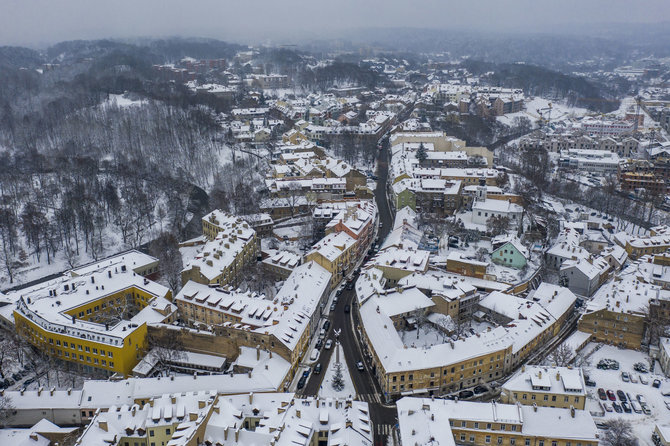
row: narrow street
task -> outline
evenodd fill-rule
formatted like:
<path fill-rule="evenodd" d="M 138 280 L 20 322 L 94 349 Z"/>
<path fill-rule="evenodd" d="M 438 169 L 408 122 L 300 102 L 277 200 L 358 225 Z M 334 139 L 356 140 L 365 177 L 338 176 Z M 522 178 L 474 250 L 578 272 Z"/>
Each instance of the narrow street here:
<path fill-rule="evenodd" d="M 362 353 L 357 330 L 359 323 L 357 310 L 355 306 L 355 290 L 344 288 L 335 308 L 329 315 L 331 326 L 325 339 L 334 339 L 334 330 L 341 330 L 340 338 L 348 368 L 356 390 L 357 398 L 369 403 L 372 421 L 374 425 L 375 444 L 385 444 L 387 438 L 396 423 L 396 411 L 394 406 L 383 406 L 384 398 L 379 385 L 374 379 L 368 363 L 364 358 Z M 380 226 L 378 230 L 378 239 L 382 242 L 388 234 L 393 224 L 393 220 L 386 193 L 388 174 L 388 148 L 379 151 L 377 186 L 375 190 L 375 199 L 378 207 Z M 297 392 L 299 395 L 314 396 L 318 394 L 334 349 L 327 350 L 322 348 L 318 361 L 312 365 L 321 364 L 322 374 L 313 374 L 313 367 L 305 387 Z M 360 361 L 365 365 L 365 371 L 359 371 L 356 364 Z M 357 275 L 353 274 L 353 282 L 357 280 Z M 351 311 L 344 312 L 348 304 Z"/>

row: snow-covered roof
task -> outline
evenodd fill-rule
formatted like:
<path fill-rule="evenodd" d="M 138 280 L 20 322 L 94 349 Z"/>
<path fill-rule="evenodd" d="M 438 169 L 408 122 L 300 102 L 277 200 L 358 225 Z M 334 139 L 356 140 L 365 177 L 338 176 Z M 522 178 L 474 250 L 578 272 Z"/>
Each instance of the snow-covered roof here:
<path fill-rule="evenodd" d="M 538 390 L 542 390 L 548 393 L 570 395 L 585 395 L 586 391 L 585 387 L 583 374 L 581 368 L 556 367 L 540 366 L 532 366 L 526 365 L 507 381 L 503 384 L 502 388 L 514 392 L 530 392 Z"/>
<path fill-rule="evenodd" d="M 451 446 L 456 444 L 451 427 L 451 421 L 457 426 L 457 421 L 474 421 L 484 424 L 493 423 L 522 426 L 517 430 L 527 437 L 534 436 L 542 438 L 558 438 L 597 443 L 597 429 L 589 411 L 575 410 L 572 417 L 570 409 L 525 406 L 509 404 L 456 401 L 442 399 L 402 398 L 397 403 L 400 432 L 402 444 L 425 446 L 437 444 Z"/>

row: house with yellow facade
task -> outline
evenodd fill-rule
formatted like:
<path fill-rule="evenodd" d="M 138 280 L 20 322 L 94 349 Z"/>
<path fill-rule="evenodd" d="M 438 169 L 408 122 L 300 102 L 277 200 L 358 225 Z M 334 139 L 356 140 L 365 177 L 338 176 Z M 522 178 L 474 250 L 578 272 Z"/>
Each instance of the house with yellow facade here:
<path fill-rule="evenodd" d="M 116 374 L 127 376 L 131 374 L 133 368 L 144 356 L 147 346 L 146 341 L 147 325 L 153 323 L 171 323 L 176 317 L 176 306 L 171 303 L 172 294 L 169 289 L 132 271 L 125 264 L 108 266 L 74 275 L 69 273 L 54 279 L 13 292 L 16 302 L 13 316 L 16 331 L 36 348 L 59 361 L 86 373 L 106 376 Z"/>
<path fill-rule="evenodd" d="M 305 262 L 312 261 L 321 266 L 331 274 L 331 286 L 340 282 L 350 271 L 357 259 L 356 254 L 356 240 L 345 232 L 335 232 L 327 235 L 316 243 L 309 252 L 305 253 Z"/>
<path fill-rule="evenodd" d="M 522 366 L 520 371 L 502 385 L 501 402 L 509 404 L 535 405 L 545 407 L 572 408 L 584 410 L 587 396 L 582 368 L 564 367 L 532 366 Z"/>

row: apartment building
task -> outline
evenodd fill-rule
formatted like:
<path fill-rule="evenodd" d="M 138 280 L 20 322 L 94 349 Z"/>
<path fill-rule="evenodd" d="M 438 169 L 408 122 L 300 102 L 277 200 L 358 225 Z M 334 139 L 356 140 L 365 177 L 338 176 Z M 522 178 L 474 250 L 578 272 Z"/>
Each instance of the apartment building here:
<path fill-rule="evenodd" d="M 595 423 L 590 413 L 584 410 L 506 404 L 427 399 L 406 397 L 397 402 L 401 444 L 427 446 L 432 444 L 488 446 L 494 444 L 508 446 L 597 446 L 599 442 Z"/>
<path fill-rule="evenodd" d="M 190 326 L 210 329 L 219 336 L 225 336 L 226 352 L 236 352 L 240 346 L 254 347 L 258 346 L 280 355 L 291 364 L 291 373 L 295 372 L 299 361 L 303 357 L 310 338 L 318 326 L 318 321 L 328 298 L 331 282 L 331 273 L 315 262 L 308 260 L 303 264 L 296 267 L 273 299 L 269 299 L 262 295 L 223 288 L 214 288 L 194 282 L 188 282 L 177 295 L 175 299 L 181 318 Z"/>
<path fill-rule="evenodd" d="M 172 322 L 176 317 L 176 306 L 171 303 L 171 291 L 165 287 L 133 272 L 123 264 L 109 266 L 75 275 L 68 274 L 15 292 L 16 304 L 13 315 L 16 331 L 34 346 L 57 360 L 86 373 L 106 375 L 117 373 L 124 376 L 130 375 L 134 366 L 143 358 L 146 350 L 147 325 L 153 323 Z"/>
<path fill-rule="evenodd" d="M 587 395 L 582 368 L 535 366 L 523 366 L 519 372 L 502 385 L 501 402 L 508 404 L 536 405 L 543 407 L 574 408 L 584 411 Z"/>
<path fill-rule="evenodd" d="M 193 258 L 188 260 L 181 274 L 183 285 L 190 280 L 205 284 L 221 286 L 229 284 L 236 284 L 244 266 L 256 261 L 259 253 L 259 241 L 255 232 L 249 224 L 241 218 L 218 211 L 214 211 L 204 217 L 202 222 L 204 239 L 198 241 L 199 246 Z"/>
<path fill-rule="evenodd" d="M 331 286 L 333 286 L 341 281 L 351 270 L 357 258 L 357 244 L 355 239 L 345 232 L 335 232 L 327 235 L 316 243 L 305 255 L 305 262 L 313 261 L 322 267 L 331 274 Z"/>

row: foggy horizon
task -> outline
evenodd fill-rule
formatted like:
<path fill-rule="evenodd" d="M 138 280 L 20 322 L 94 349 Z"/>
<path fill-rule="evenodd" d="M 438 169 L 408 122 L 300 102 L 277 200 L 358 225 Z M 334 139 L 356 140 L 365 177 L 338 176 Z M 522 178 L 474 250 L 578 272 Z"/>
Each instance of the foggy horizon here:
<path fill-rule="evenodd" d="M 275 43 L 297 43 L 305 39 L 325 39 L 346 38 L 348 33 L 366 30 L 379 30 L 399 28 L 483 32 L 511 34 L 592 34 L 599 28 L 632 25 L 660 25 L 670 19 L 670 2 L 663 0 L 642 0 L 632 9 L 630 3 L 622 0 L 594 0 L 587 2 L 572 0 L 554 3 L 525 0 L 511 0 L 502 5 L 492 0 L 483 0 L 475 4 L 421 0 L 412 3 L 368 1 L 362 4 L 350 0 L 334 3 L 322 3 L 293 0 L 278 3 L 258 0 L 232 6 L 211 0 L 199 0 L 185 5 L 175 0 L 134 2 L 126 0 L 94 5 L 81 0 L 67 0 L 57 3 L 38 0 L 17 1 L 1 0 L 0 4 L 5 12 L 0 18 L 0 45 L 26 46 L 37 48 L 68 40 L 156 38 L 210 38 L 252 44 L 267 41 Z"/>

